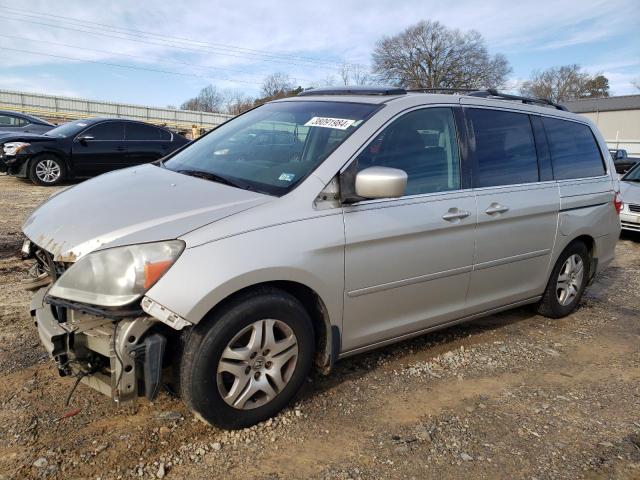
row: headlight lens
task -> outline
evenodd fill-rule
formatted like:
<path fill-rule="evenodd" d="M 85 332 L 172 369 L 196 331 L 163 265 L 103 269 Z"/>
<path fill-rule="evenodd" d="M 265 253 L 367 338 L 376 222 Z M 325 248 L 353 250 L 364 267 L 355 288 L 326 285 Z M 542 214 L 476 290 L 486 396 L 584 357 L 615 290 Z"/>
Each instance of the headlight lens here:
<path fill-rule="evenodd" d="M 4 154 L 8 156 L 13 156 L 30 145 L 29 143 L 21 142 L 9 142 L 4 144 Z"/>
<path fill-rule="evenodd" d="M 70 267 L 58 280 L 48 292 L 51 296 L 78 302 L 107 307 L 117 307 L 126 305 L 138 299 L 158 281 L 175 262 L 186 246 L 180 239 L 171 241 L 134 245 L 109 249 L 89 254 Z"/>

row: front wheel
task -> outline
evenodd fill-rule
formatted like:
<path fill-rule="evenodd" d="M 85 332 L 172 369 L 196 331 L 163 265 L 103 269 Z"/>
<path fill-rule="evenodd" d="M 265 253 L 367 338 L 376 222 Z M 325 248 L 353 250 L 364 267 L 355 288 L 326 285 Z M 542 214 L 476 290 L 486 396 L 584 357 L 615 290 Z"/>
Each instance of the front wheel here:
<path fill-rule="evenodd" d="M 59 184 L 64 180 L 65 174 L 65 168 L 63 162 L 55 156 L 43 155 L 36 158 L 30 162 L 28 173 L 29 178 L 34 184 L 44 186 L 54 186 Z"/>
<path fill-rule="evenodd" d="M 568 246 L 561 254 L 553 270 L 546 289 L 538 307 L 538 313 L 550 318 L 561 318 L 573 312 L 579 303 L 587 284 L 590 274 L 590 256 L 587 247 L 581 242 L 577 242 Z"/>
<path fill-rule="evenodd" d="M 301 387 L 310 370 L 313 356 L 314 338 L 312 324 L 308 314 L 299 301 L 287 293 L 276 289 L 265 289 L 239 296 L 193 329 L 188 337 L 183 351 L 180 369 L 180 391 L 188 406 L 208 422 L 223 428 L 243 428 L 267 419 L 285 407 Z"/>

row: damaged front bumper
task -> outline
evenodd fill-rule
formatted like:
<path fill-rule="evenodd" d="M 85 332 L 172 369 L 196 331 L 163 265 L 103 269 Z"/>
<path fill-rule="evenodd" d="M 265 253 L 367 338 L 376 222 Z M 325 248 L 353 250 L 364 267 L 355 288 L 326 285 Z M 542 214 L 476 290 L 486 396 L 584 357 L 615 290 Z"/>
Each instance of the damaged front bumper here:
<path fill-rule="evenodd" d="M 37 327 L 41 342 L 55 362 L 62 376 L 79 376 L 86 385 L 107 395 L 120 404 L 136 403 L 137 397 L 143 395 L 149 399 L 155 398 L 161 385 L 163 360 L 166 342 L 166 336 L 161 333 L 162 328 L 153 328 L 163 323 L 153 317 L 142 314 L 135 317 L 115 319 L 51 305 L 44 300 L 49 287 L 44 287 L 36 292 L 31 302 L 30 311 Z"/>

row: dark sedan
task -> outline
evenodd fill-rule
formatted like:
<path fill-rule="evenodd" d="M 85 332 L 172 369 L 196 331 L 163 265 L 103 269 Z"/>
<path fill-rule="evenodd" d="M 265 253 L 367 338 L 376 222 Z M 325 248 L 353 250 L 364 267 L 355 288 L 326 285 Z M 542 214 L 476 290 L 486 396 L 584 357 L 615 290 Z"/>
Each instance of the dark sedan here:
<path fill-rule="evenodd" d="M 56 127 L 55 125 L 36 117 L 22 113 L 0 110 L 0 133 L 29 133 L 42 134 Z"/>
<path fill-rule="evenodd" d="M 11 175 L 30 179 L 37 185 L 56 185 L 68 178 L 94 176 L 108 171 L 158 160 L 188 143 L 188 139 L 166 129 L 145 123 L 130 120 L 97 118 L 70 122 L 53 129 L 41 135 L 27 134 L 10 134 L 0 133 L 0 171 L 5 171 Z"/>

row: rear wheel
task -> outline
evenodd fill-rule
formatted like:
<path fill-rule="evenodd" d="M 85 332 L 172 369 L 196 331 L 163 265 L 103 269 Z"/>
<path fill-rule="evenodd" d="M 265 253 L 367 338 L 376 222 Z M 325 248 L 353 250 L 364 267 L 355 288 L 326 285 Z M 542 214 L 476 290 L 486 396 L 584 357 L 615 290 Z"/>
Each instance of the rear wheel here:
<path fill-rule="evenodd" d="M 538 306 L 538 313 L 551 318 L 561 318 L 573 312 L 579 303 L 587 284 L 590 274 L 590 256 L 587 248 L 583 242 L 577 242 L 568 246 L 560 256 L 553 270 L 543 297 Z"/>
<path fill-rule="evenodd" d="M 312 323 L 306 311 L 297 299 L 279 289 L 265 289 L 237 297 L 218 312 L 195 327 L 187 339 L 183 351 L 180 370 L 180 391 L 188 406 L 208 422 L 224 428 L 244 428 L 269 418 L 286 406 L 303 384 L 311 367 L 314 345 Z"/>
<path fill-rule="evenodd" d="M 48 186 L 52 186 L 57 185 L 63 181 L 65 177 L 65 170 L 64 163 L 59 159 L 57 157 L 45 154 L 34 159 L 30 162 L 28 173 L 30 180 L 37 185 Z"/>

